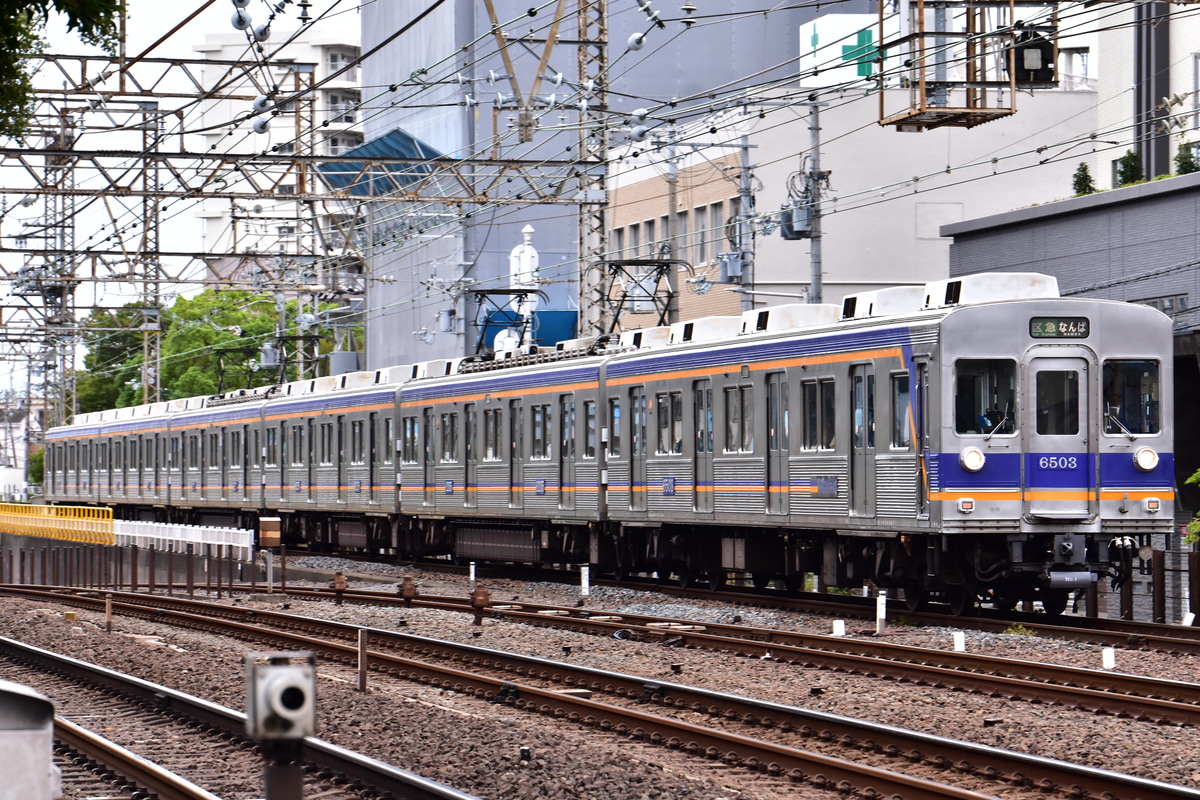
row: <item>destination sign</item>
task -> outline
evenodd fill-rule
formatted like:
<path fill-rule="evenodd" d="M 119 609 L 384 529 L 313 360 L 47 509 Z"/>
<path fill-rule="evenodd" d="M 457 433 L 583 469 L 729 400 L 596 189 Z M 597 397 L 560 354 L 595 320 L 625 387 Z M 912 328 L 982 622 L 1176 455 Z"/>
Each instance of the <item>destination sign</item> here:
<path fill-rule="evenodd" d="M 1090 323 L 1087 317 L 1035 317 L 1030 320 L 1030 334 L 1032 338 L 1087 338 L 1090 334 Z"/>

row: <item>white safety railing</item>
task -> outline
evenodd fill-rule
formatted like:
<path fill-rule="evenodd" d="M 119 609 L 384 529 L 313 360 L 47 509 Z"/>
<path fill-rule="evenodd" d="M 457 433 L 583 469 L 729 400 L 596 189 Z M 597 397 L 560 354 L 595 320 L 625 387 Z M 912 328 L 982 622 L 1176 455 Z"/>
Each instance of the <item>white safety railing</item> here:
<path fill-rule="evenodd" d="M 185 553 L 189 544 L 196 546 L 192 551 L 201 556 L 206 552 L 201 545 L 222 545 L 234 549 L 228 554 L 242 561 L 250 561 L 253 557 L 253 549 L 255 541 L 255 531 L 246 529 L 186 525 L 135 521 L 117 520 L 112 523 L 116 545 L 134 545 L 144 549 L 153 546 L 158 550 Z"/>

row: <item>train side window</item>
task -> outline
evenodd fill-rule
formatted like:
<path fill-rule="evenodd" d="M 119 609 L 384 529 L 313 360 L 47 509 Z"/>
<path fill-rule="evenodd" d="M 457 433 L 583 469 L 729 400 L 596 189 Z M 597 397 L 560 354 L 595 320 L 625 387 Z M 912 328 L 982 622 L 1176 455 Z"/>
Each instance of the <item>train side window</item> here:
<path fill-rule="evenodd" d="M 609 430 L 608 457 L 613 458 L 621 458 L 621 401 L 617 398 L 612 398 L 609 403 Z"/>
<path fill-rule="evenodd" d="M 713 453 L 713 436 L 714 424 L 713 419 L 711 382 L 707 380 L 695 382 L 693 390 L 696 436 L 696 453 Z"/>
<path fill-rule="evenodd" d="M 256 468 L 260 466 L 260 459 L 262 455 L 261 430 L 256 428 L 254 431 L 253 444 L 253 448 L 251 452 L 251 465 Z"/>
<path fill-rule="evenodd" d="M 960 434 L 1010 434 L 1016 431 L 1016 362 L 1008 359 L 961 359 L 955 362 L 955 420 L 956 432 Z"/>
<path fill-rule="evenodd" d="M 596 401 L 588 400 L 583 403 L 584 429 L 584 444 L 582 454 L 584 458 L 596 458 L 597 432 Z"/>
<path fill-rule="evenodd" d="M 441 462 L 454 462 L 458 461 L 457 450 L 457 438 L 458 414 L 452 413 L 446 413 L 441 415 L 440 425 L 441 429 Z M 359 431 L 361 436 L 361 422 L 358 421 Z"/>
<path fill-rule="evenodd" d="M 291 449 L 292 453 L 291 458 L 291 465 L 296 466 L 303 466 L 304 448 L 304 428 L 301 424 L 292 426 Z"/>
<path fill-rule="evenodd" d="M 463 435 L 465 454 L 465 458 L 467 462 L 474 463 L 477 461 L 477 457 L 475 441 L 476 413 L 474 404 L 466 404 L 464 408 L 463 419 L 464 430 Z"/>
<path fill-rule="evenodd" d="M 531 406 L 532 444 L 531 459 L 550 459 L 551 453 L 552 417 L 550 404 L 540 404 Z"/>
<path fill-rule="evenodd" d="M 656 403 L 658 418 L 658 432 L 656 454 L 683 454 L 683 404 L 682 393 L 657 394 Z"/>
<path fill-rule="evenodd" d="M 912 447 L 912 411 L 909 374 L 905 373 L 891 376 L 891 409 L 892 427 L 891 446 L 896 449 L 908 449 Z"/>
<path fill-rule="evenodd" d="M 333 462 L 333 431 L 334 427 L 332 422 L 325 422 L 320 424 L 319 459 L 319 463 L 323 465 L 331 465 Z"/>
<path fill-rule="evenodd" d="M 752 452 L 754 448 L 753 433 L 753 387 L 731 387 L 725 390 L 726 435 L 725 452 Z"/>
<path fill-rule="evenodd" d="M 486 409 L 484 413 L 484 460 L 491 462 L 502 460 L 501 451 L 502 453 L 503 426 L 501 409 Z"/>
<path fill-rule="evenodd" d="M 560 454 L 562 458 L 574 458 L 576 454 L 576 434 L 575 403 L 573 395 L 562 395 L 560 399 L 560 431 L 561 449 Z"/>
<path fill-rule="evenodd" d="M 382 462 L 386 464 L 393 464 L 394 452 L 394 429 L 392 416 L 383 418 L 383 426 L 381 443 L 383 456 Z"/>
<path fill-rule="evenodd" d="M 188 437 L 188 469 L 198 469 L 200 460 L 199 443 L 199 435 L 192 435 Z"/>
<path fill-rule="evenodd" d="M 365 439 L 364 434 L 365 424 L 363 420 L 352 420 L 350 427 L 350 446 L 349 461 L 353 464 L 360 464 L 365 463 Z"/>
<path fill-rule="evenodd" d="M 821 428 L 820 447 L 826 449 L 833 449 L 835 445 L 836 423 L 836 405 L 835 380 L 825 380 L 818 383 L 820 398 L 820 422 Z"/>
<path fill-rule="evenodd" d="M 267 466 L 274 467 L 279 465 L 279 428 L 273 426 L 266 429 L 266 451 L 265 462 Z"/>
<path fill-rule="evenodd" d="M 1104 388 L 1104 433 L 1114 435 L 1141 434 L 1153 434 L 1161 431 L 1160 404 L 1159 362 L 1149 360 L 1106 360 L 1103 366 L 1102 384 Z"/>
<path fill-rule="evenodd" d="M 1079 431 L 1079 373 L 1073 370 L 1044 370 L 1037 373 L 1036 383 L 1037 421 L 1037 434 L 1042 435 L 1077 435 Z"/>
<path fill-rule="evenodd" d="M 419 463 L 420 441 L 418 417 L 403 417 L 402 458 L 403 463 Z"/>
<path fill-rule="evenodd" d="M 220 433 L 210 433 L 209 438 L 209 456 L 208 467 L 211 469 L 218 469 L 221 465 L 220 442 Z"/>

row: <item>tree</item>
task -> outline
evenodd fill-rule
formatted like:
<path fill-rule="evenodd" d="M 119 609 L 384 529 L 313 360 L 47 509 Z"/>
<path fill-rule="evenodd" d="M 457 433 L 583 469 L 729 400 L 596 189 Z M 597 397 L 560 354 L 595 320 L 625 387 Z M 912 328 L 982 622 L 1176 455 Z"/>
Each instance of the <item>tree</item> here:
<path fill-rule="evenodd" d="M 44 449 L 39 449 L 38 451 L 30 455 L 27 460 L 26 471 L 26 480 L 29 485 L 42 485 L 44 481 L 44 463 L 45 453 Z"/>
<path fill-rule="evenodd" d="M 82 328 L 82 341 L 87 350 L 83 360 L 84 370 L 76 374 L 76 406 L 78 414 L 133 405 L 141 402 L 141 393 L 136 384 L 140 382 L 143 347 L 143 333 L 139 329 L 144 321 L 143 308 L 135 302 L 115 311 L 95 310 L 85 319 Z"/>
<path fill-rule="evenodd" d="M 0 77 L 0 136 L 22 140 L 28 129 L 33 109 L 34 90 L 32 68 L 27 56 L 45 51 L 46 44 L 42 34 L 52 12 L 67 16 L 68 31 L 77 32 L 83 42 L 101 47 L 110 54 L 115 52 L 118 41 L 120 16 L 123 10 L 123 0 L 0 0 Z"/>
<path fill-rule="evenodd" d="M 1193 173 L 1200 171 L 1200 161 L 1197 160 L 1195 147 L 1190 143 L 1186 142 L 1181 142 L 1174 159 L 1177 175 L 1183 175 Z"/>
<path fill-rule="evenodd" d="M 1117 160 L 1117 182 L 1119 186 L 1123 186 L 1135 183 L 1144 179 L 1144 174 L 1140 157 L 1134 150 L 1130 149 Z"/>
<path fill-rule="evenodd" d="M 207 290 L 192 298 L 180 298 L 162 315 L 169 331 L 163 336 L 161 350 L 164 398 L 190 397 L 274 383 L 279 376 L 275 371 L 252 371 L 247 364 L 256 361 L 263 344 L 274 339 L 278 320 L 277 306 L 272 298 L 248 292 Z M 294 304 L 288 304 L 287 317 L 295 318 Z"/>
<path fill-rule="evenodd" d="M 1085 162 L 1081 162 L 1078 167 L 1073 176 L 1073 190 L 1076 196 L 1081 196 L 1097 192 L 1096 188 L 1088 167 Z"/>

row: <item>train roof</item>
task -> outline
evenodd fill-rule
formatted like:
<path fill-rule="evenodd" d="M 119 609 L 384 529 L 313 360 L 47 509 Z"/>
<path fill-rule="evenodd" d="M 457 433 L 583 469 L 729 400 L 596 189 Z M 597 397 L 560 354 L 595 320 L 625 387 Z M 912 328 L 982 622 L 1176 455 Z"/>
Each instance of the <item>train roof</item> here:
<path fill-rule="evenodd" d="M 891 321 L 907 323 L 937 319 L 957 309 L 980 304 L 1060 297 L 1056 278 L 1036 273 L 982 273 L 918 284 L 867 291 L 846 296 L 840 306 L 829 304 L 787 304 L 749 310 L 737 316 L 716 316 L 678 322 L 671 325 L 623 331 L 616 335 L 567 340 L 552 348 L 524 345 L 499 350 L 487 356 L 439 359 L 226 393 L 220 396 L 187 398 L 122 409 L 78 415 L 71 425 L 97 425 L 147 417 L 184 415 L 233 405 L 262 404 L 286 398 L 397 386 L 414 382 L 555 364 L 593 357 L 602 360 L 613 356 L 707 343 L 735 342 L 743 338 L 797 331 L 828 332 L 849 325 L 853 327 Z"/>

